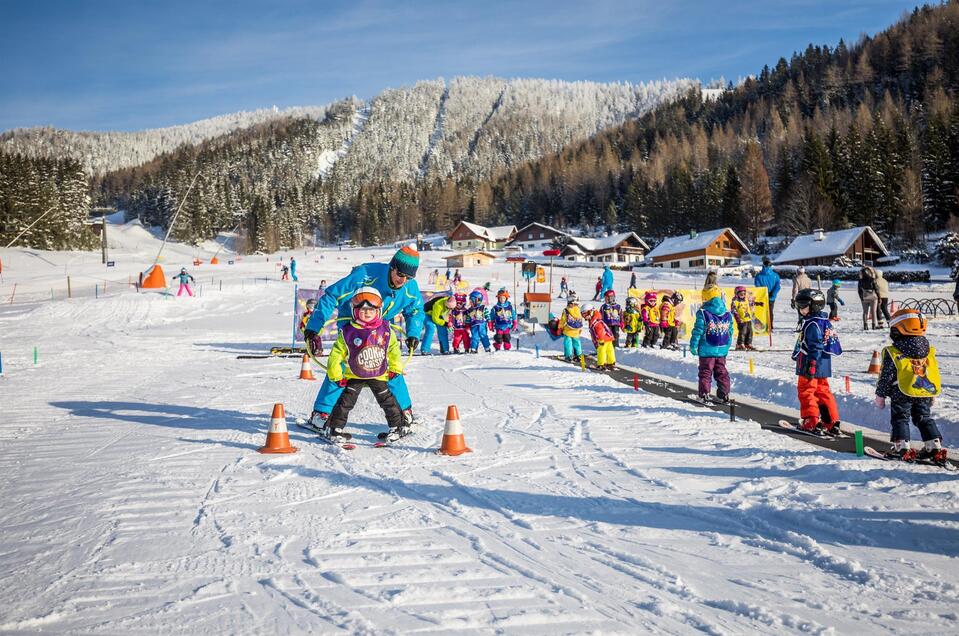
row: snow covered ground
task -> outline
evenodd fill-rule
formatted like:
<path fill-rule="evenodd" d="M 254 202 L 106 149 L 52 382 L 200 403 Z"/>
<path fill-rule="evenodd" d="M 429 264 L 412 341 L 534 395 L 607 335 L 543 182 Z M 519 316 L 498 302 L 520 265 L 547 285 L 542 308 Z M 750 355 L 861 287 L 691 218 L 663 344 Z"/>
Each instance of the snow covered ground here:
<path fill-rule="evenodd" d="M 259 455 L 272 405 L 283 401 L 289 414 L 308 414 L 317 384 L 297 380 L 298 359 L 236 359 L 289 341 L 292 289 L 277 280 L 276 257 L 248 257 L 231 265 L 192 267 L 193 249 L 170 245 L 164 253 L 168 276 L 187 265 L 204 286 L 196 299 L 117 290 L 50 302 L 47 287 L 68 273 L 80 281 L 135 273 L 153 261 L 157 241 L 141 227 L 116 228 L 118 272 L 105 276 L 97 254 L 0 251 L 4 268 L 0 299 L 0 497 L 0 630 L 58 633 L 624 633 L 955 633 L 959 624 L 959 484 L 955 473 L 838 455 L 696 407 L 650 395 L 535 354 L 526 338 L 520 351 L 490 355 L 414 358 L 407 373 L 416 409 L 429 425 L 393 449 L 370 447 L 383 418 L 367 393 L 350 420 L 360 447 L 351 452 L 325 446 L 290 424 L 298 455 Z M 756 353 L 757 376 L 750 377 L 739 358 L 733 359 L 734 389 L 783 405 L 793 399 L 787 352 Z M 369 257 L 387 258 L 393 249 L 297 252 L 304 284 L 333 280 Z M 932 328 L 949 386 L 934 414 L 954 427 L 959 323 L 941 322 Z M 452 458 L 436 456 L 447 404 L 457 404 L 473 454 Z M 679 378 L 691 373 L 680 353 L 626 354 L 623 361 Z M 843 409 L 865 420 L 870 379 L 858 373 Z M 512 283 L 512 265 L 500 264 L 469 274 L 477 282 Z M 871 349 L 883 340 L 879 334 L 849 334 L 847 348 Z M 868 355 L 844 358 L 844 371 L 864 370 Z M 567 269 L 582 290 L 594 272 Z M 424 253 L 423 274 L 440 265 L 439 254 Z M 26 301 L 6 305 L 14 282 Z M 785 332 L 774 341 L 775 349 L 787 349 L 792 336 Z M 882 416 L 873 413 L 872 427 L 886 430 Z"/>

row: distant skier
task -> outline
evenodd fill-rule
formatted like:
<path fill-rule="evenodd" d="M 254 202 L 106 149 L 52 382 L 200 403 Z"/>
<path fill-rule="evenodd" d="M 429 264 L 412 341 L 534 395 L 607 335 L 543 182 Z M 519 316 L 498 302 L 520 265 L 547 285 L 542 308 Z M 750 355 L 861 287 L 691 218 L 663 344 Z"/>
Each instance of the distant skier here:
<path fill-rule="evenodd" d="M 320 282 L 318 290 L 321 294 L 325 293 L 325 292 L 327 285 L 325 278 Z"/>
<path fill-rule="evenodd" d="M 390 323 L 382 319 L 382 298 L 378 290 L 372 287 L 361 287 L 353 295 L 350 301 L 352 316 L 350 322 L 343 326 L 330 352 L 327 373 L 327 377 L 343 389 L 326 422 L 326 437 L 335 442 L 342 442 L 350 438 L 349 434 L 344 432 L 345 425 L 363 387 L 369 387 L 386 416 L 389 428 L 385 441 L 392 442 L 411 432 L 398 402 L 387 382 L 403 372 L 402 358 L 398 338 L 392 331 Z"/>
<path fill-rule="evenodd" d="M 559 298 L 565 298 L 568 294 L 568 284 L 565 276 L 562 276 L 560 283 L 560 289 Z"/>
<path fill-rule="evenodd" d="M 625 348 L 638 348 L 639 344 L 639 335 L 642 328 L 642 316 L 639 309 L 639 299 L 633 295 L 626 298 L 626 308 L 623 315 L 623 325 L 626 335 Z"/>
<path fill-rule="evenodd" d="M 827 381 L 831 376 L 831 357 L 841 355 L 842 349 L 837 335 L 825 312 L 825 296 L 819 289 L 807 289 L 797 294 L 795 301 L 797 309 L 803 318 L 799 337 L 791 357 L 796 361 L 797 389 L 803 430 L 821 435 L 836 434 L 840 431 L 838 406 Z"/>
<path fill-rule="evenodd" d="M 289 279 L 289 274 L 290 270 L 288 266 L 282 264 L 281 269 L 281 280 L 288 281 Z"/>
<path fill-rule="evenodd" d="M 595 285 L 595 292 L 594 296 L 593 301 L 598 301 L 601 297 L 602 292 L 603 288 L 602 280 L 602 276 L 597 277 L 597 281 Z"/>
<path fill-rule="evenodd" d="M 603 320 L 600 312 L 591 304 L 586 304 L 583 309 L 583 317 L 588 323 L 591 339 L 596 350 L 597 368 L 611 370 L 615 368 L 616 360 L 612 332 Z"/>
<path fill-rule="evenodd" d="M 469 305 L 468 315 L 470 330 L 471 353 L 477 353 L 481 343 L 487 353 L 491 352 L 488 330 L 492 327 L 489 310 L 486 306 L 483 294 L 480 290 L 476 289 L 469 294 Z"/>
<path fill-rule="evenodd" d="M 516 313 L 509 299 L 509 293 L 505 288 L 501 288 L 496 294 L 497 302 L 493 307 L 491 311 L 492 323 L 494 331 L 494 347 L 498 352 L 501 348 L 507 351 L 511 349 L 511 333 L 516 327 Z"/>
<path fill-rule="evenodd" d="M 927 324 L 924 315 L 915 309 L 899 309 L 890 319 L 890 334 L 893 344 L 883 349 L 882 365 L 876 389 L 876 405 L 881 409 L 885 408 L 887 398 L 891 399 L 890 415 L 893 446 L 884 454 L 888 457 L 908 461 L 916 459 L 944 465 L 947 458 L 947 451 L 941 447 L 942 436 L 930 413 L 935 397 L 940 395 L 942 384 L 934 349 L 925 337 Z M 920 432 L 925 447 L 917 453 L 910 448 L 910 419 Z"/>
<path fill-rule="evenodd" d="M 660 349 L 673 349 L 677 348 L 676 341 L 678 334 L 678 325 L 671 295 L 664 294 L 659 307 L 659 312 L 660 320 L 659 325 L 663 339 Z"/>
<path fill-rule="evenodd" d="M 731 305 L 731 311 L 736 323 L 738 335 L 735 349 L 738 351 L 745 350 L 755 350 L 752 345 L 753 337 L 753 309 L 747 295 L 747 289 L 743 286 L 737 286 L 735 289 L 735 295 Z"/>
<path fill-rule="evenodd" d="M 879 328 L 885 328 L 887 323 L 892 320 L 889 309 L 889 285 L 888 281 L 884 276 L 881 270 L 875 269 L 876 278 L 875 279 L 875 284 L 878 301 L 878 309 L 877 316 Z"/>
<path fill-rule="evenodd" d="M 630 278 L 629 289 L 633 289 L 637 288 L 637 276 L 635 272 L 632 272 Z"/>
<path fill-rule="evenodd" d="M 604 302 L 599 309 L 603 320 L 609 328 L 613 338 L 612 342 L 614 347 L 618 347 L 620 331 L 623 325 L 622 310 L 621 305 L 616 302 L 616 296 L 614 290 L 610 289 L 604 293 Z"/>
<path fill-rule="evenodd" d="M 467 306 L 467 296 L 462 293 L 454 294 L 455 306 L 450 312 L 450 326 L 453 330 L 452 343 L 452 351 L 458 354 L 460 345 L 464 346 L 462 353 L 468 353 L 471 347 L 470 334 L 469 309 Z"/>
<path fill-rule="evenodd" d="M 571 290 L 567 296 L 567 305 L 564 309 L 559 319 L 558 328 L 564 339 L 564 356 L 567 361 L 571 361 L 582 356 L 582 348 L 580 339 L 582 327 L 584 326 L 584 318 L 579 307 L 577 294 Z"/>
<path fill-rule="evenodd" d="M 177 297 L 181 296 L 185 290 L 191 298 L 193 294 L 190 283 L 196 281 L 192 275 L 188 274 L 186 268 L 181 268 L 179 274 L 173 276 L 173 280 L 179 279 L 179 289 L 178 287 Z"/>
<path fill-rule="evenodd" d="M 660 314 L 657 304 L 657 297 L 656 293 L 652 291 L 647 291 L 644 296 L 644 303 L 641 309 L 641 315 L 645 330 L 645 332 L 642 344 L 643 348 L 655 347 L 659 337 Z"/>
<path fill-rule="evenodd" d="M 699 357 L 698 384 L 698 394 L 701 401 L 708 402 L 713 378 L 717 383 L 716 400 L 724 403 L 728 402 L 731 388 L 730 378 L 726 366 L 726 358 L 731 344 L 732 316 L 727 310 L 719 286 L 712 286 L 702 291 L 703 306 L 697 311 L 689 346 L 691 354 Z"/>
<path fill-rule="evenodd" d="M 835 279 L 827 292 L 826 297 L 827 303 L 830 309 L 829 319 L 834 322 L 841 320 L 839 316 L 838 306 L 840 305 L 844 306 L 845 304 L 840 295 L 841 280 Z"/>
<path fill-rule="evenodd" d="M 290 274 L 294 282 L 298 282 L 297 269 L 297 264 L 295 258 L 291 257 L 290 262 Z"/>

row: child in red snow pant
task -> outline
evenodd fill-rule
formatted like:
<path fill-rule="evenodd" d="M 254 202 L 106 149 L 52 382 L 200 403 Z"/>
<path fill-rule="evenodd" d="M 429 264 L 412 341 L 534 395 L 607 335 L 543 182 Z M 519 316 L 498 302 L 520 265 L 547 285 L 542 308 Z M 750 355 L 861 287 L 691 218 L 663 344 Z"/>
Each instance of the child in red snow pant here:
<path fill-rule="evenodd" d="M 802 419 L 816 418 L 824 422 L 839 422 L 839 413 L 837 404 L 829 386 L 828 378 L 811 378 L 799 376 L 797 388 L 800 405 L 800 414 Z"/>
<path fill-rule="evenodd" d="M 452 349 L 453 351 L 458 353 L 459 346 L 462 344 L 464 348 L 464 352 L 469 351 L 471 344 L 470 329 L 466 328 L 461 328 L 453 330 Z"/>
<path fill-rule="evenodd" d="M 178 290 L 177 297 L 181 296 L 184 290 L 186 291 L 188 295 L 192 297 L 193 295 L 192 291 L 188 283 L 181 283 Z"/>

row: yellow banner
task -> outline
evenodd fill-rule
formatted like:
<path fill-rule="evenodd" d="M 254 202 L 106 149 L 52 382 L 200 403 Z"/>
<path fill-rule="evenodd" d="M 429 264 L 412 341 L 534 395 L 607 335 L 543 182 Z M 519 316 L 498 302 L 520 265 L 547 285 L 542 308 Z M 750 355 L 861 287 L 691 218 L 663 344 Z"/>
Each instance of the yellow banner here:
<path fill-rule="evenodd" d="M 683 296 L 683 302 L 675 307 L 675 313 L 678 323 L 678 338 L 689 340 L 695 321 L 695 315 L 702 305 L 702 291 L 690 289 L 668 289 L 664 288 L 648 289 L 642 289 L 630 288 L 627 296 L 637 297 L 641 302 L 647 292 L 654 292 L 657 297 L 657 305 L 661 304 L 664 296 L 671 296 L 675 291 Z M 754 335 L 764 335 L 768 333 L 769 315 L 768 290 L 764 287 L 747 287 L 747 298 L 752 309 Z M 728 311 L 735 292 L 735 287 L 721 287 L 726 307 Z"/>

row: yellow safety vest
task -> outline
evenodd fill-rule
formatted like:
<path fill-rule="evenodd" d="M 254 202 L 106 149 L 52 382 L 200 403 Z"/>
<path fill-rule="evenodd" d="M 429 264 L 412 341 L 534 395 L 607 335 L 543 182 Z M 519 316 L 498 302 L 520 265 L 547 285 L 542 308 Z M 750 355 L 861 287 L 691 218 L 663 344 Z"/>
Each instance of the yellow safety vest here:
<path fill-rule="evenodd" d="M 928 355 L 922 359 L 909 358 L 894 346 L 886 346 L 884 350 L 884 355 L 889 355 L 896 368 L 899 389 L 905 395 L 911 397 L 933 397 L 939 395 L 941 388 L 941 380 L 935 355 L 935 349 L 930 347 Z"/>

